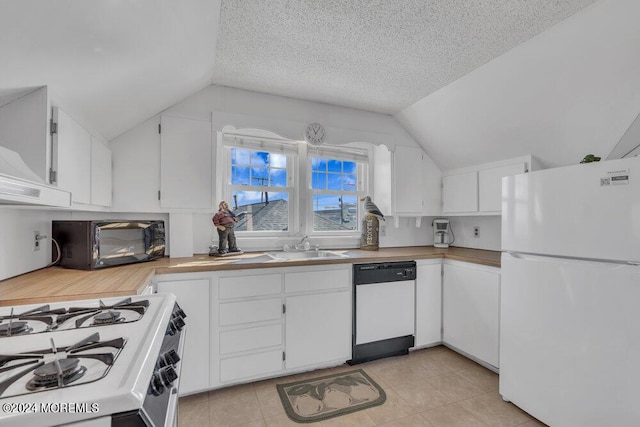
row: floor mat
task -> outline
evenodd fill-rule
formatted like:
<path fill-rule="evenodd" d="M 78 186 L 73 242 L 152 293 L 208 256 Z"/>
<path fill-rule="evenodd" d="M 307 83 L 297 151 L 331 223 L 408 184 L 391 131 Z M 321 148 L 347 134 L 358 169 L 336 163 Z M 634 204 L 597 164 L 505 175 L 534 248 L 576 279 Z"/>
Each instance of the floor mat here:
<path fill-rule="evenodd" d="M 276 386 L 282 403 L 289 418 L 294 421 L 301 423 L 309 423 L 324 420 L 375 406 L 382 405 L 386 399 L 386 395 L 383 389 L 376 383 L 361 369 L 357 369 L 330 375 L 284 384 L 280 384 Z"/>

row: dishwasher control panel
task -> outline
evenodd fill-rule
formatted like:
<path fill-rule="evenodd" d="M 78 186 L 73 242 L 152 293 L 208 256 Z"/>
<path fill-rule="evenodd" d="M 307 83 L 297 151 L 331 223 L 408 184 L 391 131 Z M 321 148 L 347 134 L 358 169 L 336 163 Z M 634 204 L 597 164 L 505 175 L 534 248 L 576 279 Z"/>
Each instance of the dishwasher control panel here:
<path fill-rule="evenodd" d="M 355 285 L 389 282 L 397 281 L 412 280 L 416 280 L 416 265 L 415 261 L 402 261 L 398 262 L 371 263 L 363 264 L 354 264 L 353 279 Z"/>

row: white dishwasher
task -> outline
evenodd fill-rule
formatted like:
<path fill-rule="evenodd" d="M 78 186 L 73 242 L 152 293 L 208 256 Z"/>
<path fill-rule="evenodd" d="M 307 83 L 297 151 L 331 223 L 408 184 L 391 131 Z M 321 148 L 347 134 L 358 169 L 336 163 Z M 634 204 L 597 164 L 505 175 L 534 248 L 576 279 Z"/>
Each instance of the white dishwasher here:
<path fill-rule="evenodd" d="M 355 364 L 386 357 L 407 354 L 409 348 L 414 346 L 415 318 L 415 292 L 416 264 L 413 260 L 404 262 L 395 262 L 360 264 L 354 264 L 353 269 L 354 303 L 352 360 L 347 363 Z"/>

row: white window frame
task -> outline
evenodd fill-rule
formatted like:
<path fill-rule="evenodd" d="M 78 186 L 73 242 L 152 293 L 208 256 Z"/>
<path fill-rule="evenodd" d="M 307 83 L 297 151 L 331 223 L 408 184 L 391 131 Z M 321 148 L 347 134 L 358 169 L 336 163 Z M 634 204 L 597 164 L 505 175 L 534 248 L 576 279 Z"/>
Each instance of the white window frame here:
<path fill-rule="evenodd" d="M 285 192 L 289 194 L 288 207 L 288 230 L 284 231 L 271 230 L 257 231 L 236 231 L 238 237 L 277 237 L 295 235 L 298 228 L 298 224 L 296 208 L 297 204 L 298 190 L 295 186 L 298 168 L 297 149 L 293 150 L 294 142 L 283 140 L 269 140 L 271 138 L 227 135 L 223 135 L 223 148 L 222 152 L 223 158 L 223 184 L 222 189 L 223 199 L 233 208 L 233 195 L 234 191 L 277 192 Z M 286 155 L 286 163 L 287 183 L 286 187 L 277 187 L 253 185 L 235 185 L 231 183 L 232 173 L 232 165 L 231 152 L 232 148 L 246 149 L 252 151 L 259 151 Z"/>
<path fill-rule="evenodd" d="M 222 148 L 218 152 L 222 161 L 218 163 L 222 169 L 222 184 L 219 188 L 223 199 L 233 208 L 233 191 L 252 191 L 289 192 L 289 227 L 288 231 L 236 231 L 236 237 L 250 240 L 249 246 L 272 246 L 272 243 L 260 245 L 256 239 L 267 238 L 273 242 L 282 242 L 277 238 L 298 238 L 303 235 L 314 237 L 331 246 L 334 242 L 338 247 L 346 242 L 340 239 L 349 238 L 351 242 L 348 246 L 353 246 L 352 242 L 359 238 L 362 219 L 364 214 L 360 199 L 369 194 L 373 163 L 373 145 L 366 143 L 351 143 L 344 146 L 333 146 L 313 147 L 304 142 L 268 137 L 239 135 L 222 133 Z M 351 161 L 357 161 L 357 191 L 352 193 L 357 197 L 357 228 L 353 230 L 313 231 L 313 193 L 342 194 L 351 194 L 349 192 L 330 190 L 312 190 L 312 157 Z M 284 151 L 287 156 L 287 187 L 275 187 L 248 185 L 231 185 L 232 174 L 231 151 L 233 147 L 265 152 L 280 153 Z"/>
<path fill-rule="evenodd" d="M 344 153 L 339 153 L 341 148 L 333 148 L 330 150 L 312 150 L 308 152 L 306 157 L 307 171 L 307 182 L 305 186 L 308 197 L 306 205 L 306 234 L 316 236 L 359 236 L 361 232 L 361 222 L 363 215 L 360 199 L 366 195 L 368 190 L 368 182 L 369 162 L 358 161 L 353 157 L 348 155 L 349 151 L 343 148 Z M 332 230 L 330 231 L 314 230 L 313 219 L 314 217 L 313 204 L 315 194 L 323 195 L 352 195 L 356 197 L 357 214 L 356 217 L 356 228 L 353 230 Z M 356 170 L 357 190 L 353 192 L 342 190 L 318 190 L 312 188 L 312 173 L 313 175 L 312 161 L 313 157 L 327 160 L 354 161 L 356 164 Z"/>

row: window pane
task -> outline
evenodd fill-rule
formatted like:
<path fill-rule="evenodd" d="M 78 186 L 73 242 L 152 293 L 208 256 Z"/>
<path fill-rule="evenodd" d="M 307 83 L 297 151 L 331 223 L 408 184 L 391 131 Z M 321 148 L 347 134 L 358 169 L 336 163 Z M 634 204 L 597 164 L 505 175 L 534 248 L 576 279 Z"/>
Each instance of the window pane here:
<path fill-rule="evenodd" d="M 231 183 L 234 185 L 249 185 L 249 168 L 245 166 L 232 166 L 232 172 Z"/>
<path fill-rule="evenodd" d="M 258 186 L 268 186 L 268 169 L 263 167 L 259 168 L 255 167 L 251 167 L 251 185 Z"/>
<path fill-rule="evenodd" d="M 287 167 L 286 160 L 286 155 L 282 154 L 278 154 L 270 153 L 269 158 L 270 166 L 276 168 L 285 168 Z"/>
<path fill-rule="evenodd" d="M 267 166 L 269 161 L 269 153 L 267 152 L 262 152 L 252 151 L 251 154 L 251 164 L 253 167 L 262 166 Z"/>
<path fill-rule="evenodd" d="M 232 164 L 245 165 L 249 165 L 249 151 L 244 149 L 235 148 L 231 148 L 231 154 Z"/>
<path fill-rule="evenodd" d="M 342 161 L 334 160 L 329 160 L 328 163 L 328 171 L 331 172 L 342 172 Z"/>
<path fill-rule="evenodd" d="M 322 195 L 316 194 L 313 199 L 313 212 L 314 216 L 313 221 L 314 227 L 314 231 L 340 231 L 357 230 L 358 226 L 357 221 L 357 196 Z"/>
<path fill-rule="evenodd" d="M 269 170 L 270 174 L 270 186 L 283 187 L 287 186 L 287 178 L 286 169 L 278 169 L 272 168 Z"/>
<path fill-rule="evenodd" d="M 342 176 L 339 174 L 328 174 L 328 189 L 331 190 L 342 190 Z"/>
<path fill-rule="evenodd" d="M 327 173 L 313 172 L 312 175 L 312 189 L 318 189 L 322 190 L 326 189 L 327 181 Z"/>
<path fill-rule="evenodd" d="M 233 204 L 230 204 L 236 214 L 240 218 L 235 227 L 236 231 L 285 231 L 289 229 L 288 212 L 289 193 L 284 192 L 266 192 L 244 191 L 235 191 L 233 194 Z"/>
<path fill-rule="evenodd" d="M 356 162 L 344 161 L 343 164 L 343 169 L 344 173 L 351 174 L 356 174 L 357 170 L 357 164 Z"/>
<path fill-rule="evenodd" d="M 324 159 L 313 157 L 312 158 L 312 170 L 322 171 L 326 171 L 327 165 L 327 161 Z"/>
<path fill-rule="evenodd" d="M 343 174 L 343 182 L 344 188 L 342 189 L 349 191 L 357 191 L 357 179 L 356 175 L 349 175 L 345 174 L 344 176 Z"/>

